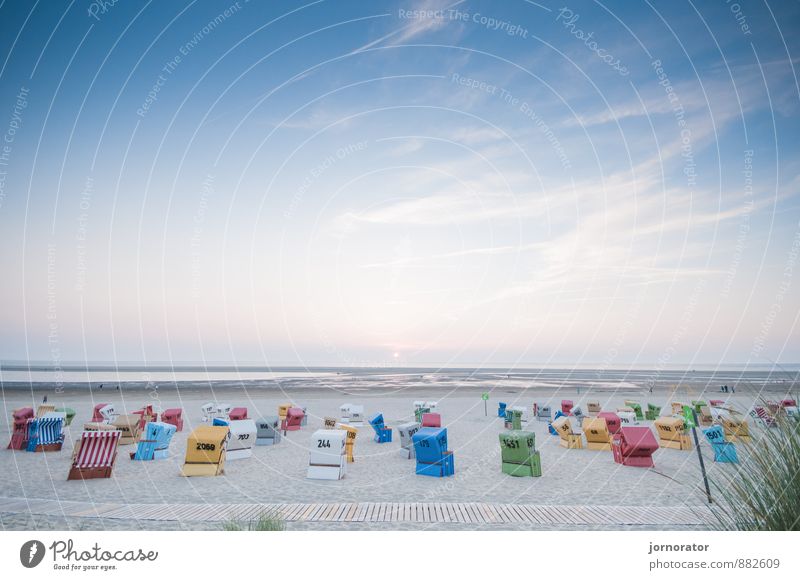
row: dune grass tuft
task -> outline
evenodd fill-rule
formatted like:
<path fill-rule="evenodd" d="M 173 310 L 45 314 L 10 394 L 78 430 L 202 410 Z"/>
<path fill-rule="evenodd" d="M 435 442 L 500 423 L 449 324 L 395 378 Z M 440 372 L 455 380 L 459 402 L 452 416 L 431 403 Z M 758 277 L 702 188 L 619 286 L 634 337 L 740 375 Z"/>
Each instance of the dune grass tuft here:
<path fill-rule="evenodd" d="M 256 517 L 248 520 L 232 519 L 223 523 L 222 528 L 225 531 L 284 531 L 286 527 L 285 521 L 277 512 L 267 511 L 260 514 Z"/>

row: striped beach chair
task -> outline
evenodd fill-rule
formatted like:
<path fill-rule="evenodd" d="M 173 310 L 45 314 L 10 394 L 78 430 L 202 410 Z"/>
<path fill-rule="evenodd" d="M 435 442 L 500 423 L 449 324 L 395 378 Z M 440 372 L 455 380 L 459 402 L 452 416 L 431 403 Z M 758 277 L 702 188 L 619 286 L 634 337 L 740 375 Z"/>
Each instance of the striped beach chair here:
<path fill-rule="evenodd" d="M 82 479 L 107 478 L 111 477 L 117 454 L 117 448 L 121 433 L 117 430 L 107 431 L 84 431 L 81 436 L 81 444 L 80 449 L 74 460 L 67 479 L 71 480 Z"/>
<path fill-rule="evenodd" d="M 174 434 L 177 430 L 175 425 L 159 422 L 149 422 L 145 427 L 143 438 L 139 440 L 136 451 L 130 454 L 132 460 L 141 460 L 146 461 L 150 460 L 165 459 L 168 457 L 168 448 Z"/>
<path fill-rule="evenodd" d="M 27 452 L 39 452 L 60 451 L 62 447 L 64 438 L 63 430 L 64 418 L 60 416 L 47 416 L 28 420 L 28 435 Z"/>
<path fill-rule="evenodd" d="M 757 419 L 766 427 L 775 427 L 775 420 L 774 416 L 770 413 L 768 409 L 761 406 L 757 406 L 754 408 L 755 418 Z"/>

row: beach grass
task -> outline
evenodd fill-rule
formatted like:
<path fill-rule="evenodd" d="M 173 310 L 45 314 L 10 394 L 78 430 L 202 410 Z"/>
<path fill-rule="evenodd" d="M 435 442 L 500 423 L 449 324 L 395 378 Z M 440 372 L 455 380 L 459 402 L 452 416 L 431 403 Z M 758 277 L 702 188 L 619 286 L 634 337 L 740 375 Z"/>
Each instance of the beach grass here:
<path fill-rule="evenodd" d="M 750 443 L 742 446 L 745 452 L 741 464 L 730 470 L 719 470 L 712 479 L 712 483 L 722 501 L 717 501 L 713 510 L 717 520 L 716 528 L 722 530 L 761 531 L 791 531 L 800 530 L 800 422 L 779 412 L 774 427 L 766 428 Z"/>
<path fill-rule="evenodd" d="M 259 514 L 257 517 L 245 520 L 239 519 L 230 519 L 222 524 L 223 531 L 284 531 L 286 528 L 285 520 L 276 512 L 272 511 L 266 511 Z"/>

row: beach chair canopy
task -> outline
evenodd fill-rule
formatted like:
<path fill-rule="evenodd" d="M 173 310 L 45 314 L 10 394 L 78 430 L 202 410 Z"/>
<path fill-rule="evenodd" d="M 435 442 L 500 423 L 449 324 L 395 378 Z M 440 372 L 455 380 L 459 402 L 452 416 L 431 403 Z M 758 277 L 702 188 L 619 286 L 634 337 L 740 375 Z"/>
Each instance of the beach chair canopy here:
<path fill-rule="evenodd" d="M 422 422 L 421 420 L 422 427 L 428 427 L 437 428 L 441 427 L 441 418 L 440 414 L 436 413 L 424 413 L 422 416 Z"/>
<path fill-rule="evenodd" d="M 528 460 L 535 451 L 535 433 L 528 431 L 513 430 L 498 434 L 501 446 L 501 454 L 503 462 L 518 463 L 522 463 Z"/>
<path fill-rule="evenodd" d="M 113 465 L 116 454 L 118 444 L 121 433 L 117 430 L 106 430 L 102 431 L 84 431 L 81 435 L 81 445 L 73 463 L 74 467 L 81 468 L 85 468 L 108 467 Z"/>
<path fill-rule="evenodd" d="M 440 461 L 448 448 L 447 428 L 443 428 L 423 427 L 412 436 L 417 460 L 421 462 L 434 463 Z"/>
<path fill-rule="evenodd" d="M 206 426 L 198 426 L 191 432 L 187 440 L 187 446 L 185 459 L 187 463 L 199 463 L 216 464 L 220 462 L 226 447 L 229 435 L 229 428 L 224 426 Z"/>
<path fill-rule="evenodd" d="M 647 427 L 622 427 L 620 430 L 622 441 L 622 451 L 624 456 L 631 457 L 645 457 L 650 456 L 660 448 L 651 430 Z"/>
<path fill-rule="evenodd" d="M 340 466 L 342 463 L 342 458 L 344 454 L 345 443 L 347 431 L 334 429 L 335 430 L 322 429 L 314 432 L 311 438 L 309 464 L 312 465 L 321 465 Z"/>

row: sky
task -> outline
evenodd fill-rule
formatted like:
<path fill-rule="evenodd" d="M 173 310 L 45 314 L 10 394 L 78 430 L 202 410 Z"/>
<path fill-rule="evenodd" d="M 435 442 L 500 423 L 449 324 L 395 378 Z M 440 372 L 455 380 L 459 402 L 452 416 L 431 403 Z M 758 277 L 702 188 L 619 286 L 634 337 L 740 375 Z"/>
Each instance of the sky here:
<path fill-rule="evenodd" d="M 491 1 L 117 2 L 4 0 L 0 5 L 0 361 L 253 362 L 269 365 L 593 365 L 604 367 L 800 362 L 800 198 L 800 87 L 798 83 L 800 6 L 793 2 L 665 2 Z"/>

